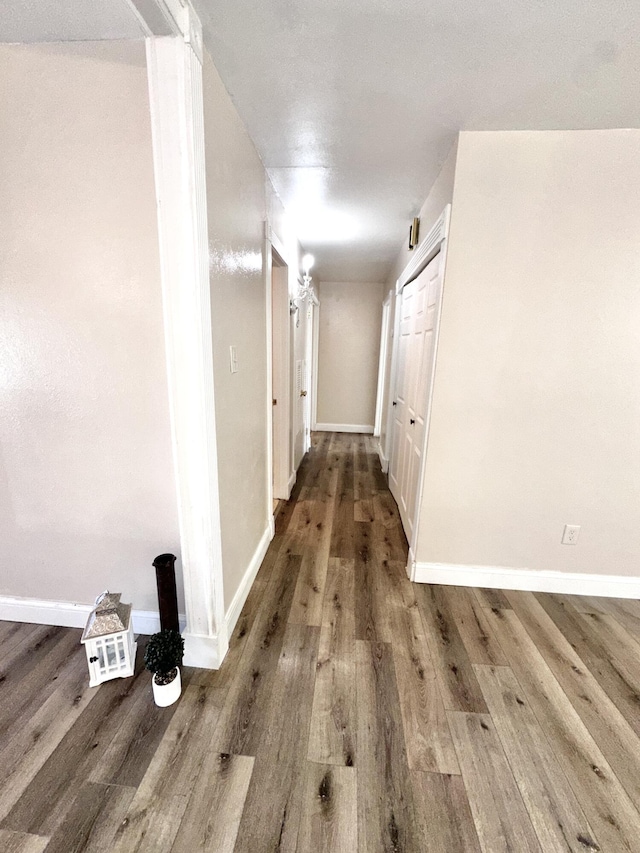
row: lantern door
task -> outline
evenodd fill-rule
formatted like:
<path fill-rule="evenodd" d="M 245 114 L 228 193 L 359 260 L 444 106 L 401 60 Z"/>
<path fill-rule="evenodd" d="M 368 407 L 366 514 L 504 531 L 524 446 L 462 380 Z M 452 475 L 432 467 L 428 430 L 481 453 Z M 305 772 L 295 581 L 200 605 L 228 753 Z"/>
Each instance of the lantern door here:
<path fill-rule="evenodd" d="M 85 644 L 90 674 L 90 686 L 95 686 L 105 681 L 118 677 L 126 677 L 133 674 L 133 663 L 135 659 L 136 645 L 130 632 L 125 632 L 92 639 Z"/>

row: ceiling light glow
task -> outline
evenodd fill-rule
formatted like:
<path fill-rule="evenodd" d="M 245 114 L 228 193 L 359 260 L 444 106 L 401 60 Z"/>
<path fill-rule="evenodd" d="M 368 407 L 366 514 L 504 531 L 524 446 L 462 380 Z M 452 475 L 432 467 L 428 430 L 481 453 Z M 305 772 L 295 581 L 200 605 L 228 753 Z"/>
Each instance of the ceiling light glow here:
<path fill-rule="evenodd" d="M 346 213 L 325 208 L 300 205 L 291 210 L 291 218 L 292 226 L 299 240 L 304 244 L 318 244 L 344 242 L 351 240 L 359 234 L 359 228 L 356 218 Z"/>

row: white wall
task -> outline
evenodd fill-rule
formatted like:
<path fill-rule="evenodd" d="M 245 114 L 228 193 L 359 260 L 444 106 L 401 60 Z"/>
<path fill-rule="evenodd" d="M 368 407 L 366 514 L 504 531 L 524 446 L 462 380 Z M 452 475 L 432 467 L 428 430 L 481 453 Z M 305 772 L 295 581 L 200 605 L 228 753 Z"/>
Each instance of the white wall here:
<path fill-rule="evenodd" d="M 2 543 L 0 594 L 89 603 L 106 587 L 119 592 L 138 609 L 158 609 L 152 560 L 161 551 L 179 552 L 175 483 L 171 447 L 144 43 L 101 42 L 38 46 L 0 46 L 0 277 L 0 539 Z"/>
<path fill-rule="evenodd" d="M 418 553 L 419 561 L 627 575 L 638 575 L 640 560 L 640 330 L 640 130 L 613 131 L 461 133 L 459 144 L 448 260 Z M 559 543 L 565 522 L 582 525 L 578 546 L 564 546 Z"/>
<path fill-rule="evenodd" d="M 458 142 L 457 137 L 419 213 L 420 221 L 420 239 L 425 238 L 448 204 L 452 203 Z M 380 440 L 380 448 L 385 459 L 389 460 L 391 449 L 390 437 L 388 433 L 389 408 L 392 403 L 389 396 L 391 376 L 392 340 L 388 349 L 383 398 L 383 413 Z M 408 249 L 408 235 L 392 266 L 385 289 L 392 294 L 390 329 L 393 330 L 395 319 L 394 315 L 396 307 L 395 288 L 398 279 L 412 258 L 412 250 Z"/>
<path fill-rule="evenodd" d="M 265 285 L 263 273 L 263 225 L 266 209 L 264 173 L 261 162 L 209 56 L 205 53 L 204 72 L 204 101 L 213 352 L 222 537 L 225 609 L 229 606 L 268 522 L 267 475 L 266 398 L 267 394 Z M 237 347 L 238 373 L 230 373 L 230 345 Z"/>
<path fill-rule="evenodd" d="M 452 203 L 458 144 L 457 136 L 429 193 L 418 214 L 420 221 L 420 239 L 426 237 L 432 227 L 436 222 L 447 205 Z M 413 256 L 413 250 L 408 249 L 408 222 L 407 227 L 407 236 L 393 264 L 387 279 L 387 290 L 394 289 L 397 280 Z"/>
<path fill-rule="evenodd" d="M 267 343 L 267 293 L 264 262 L 264 222 L 267 217 L 286 251 L 292 291 L 299 272 L 300 249 L 288 226 L 280 203 L 269 183 L 261 161 L 209 56 L 205 53 L 204 72 L 204 105 L 214 376 L 221 518 L 225 610 L 229 607 L 268 528 L 273 509 L 268 500 L 268 485 L 271 475 L 268 464 L 269 437 L 268 432 Z M 230 345 L 236 346 L 238 373 L 230 373 Z"/>
<path fill-rule="evenodd" d="M 375 411 L 384 284 L 376 283 L 350 282 L 321 282 L 319 286 L 320 305 L 319 322 L 317 423 L 320 429 L 323 425 L 364 426 L 373 430 Z"/>

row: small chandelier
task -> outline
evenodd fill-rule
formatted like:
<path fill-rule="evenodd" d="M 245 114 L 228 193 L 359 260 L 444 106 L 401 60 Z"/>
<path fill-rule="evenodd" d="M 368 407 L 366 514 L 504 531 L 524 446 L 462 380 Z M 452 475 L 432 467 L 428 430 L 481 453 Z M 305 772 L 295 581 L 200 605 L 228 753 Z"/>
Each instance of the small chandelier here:
<path fill-rule="evenodd" d="M 319 304 L 319 300 L 312 286 L 312 279 L 309 273 L 314 263 L 314 257 L 310 254 L 305 254 L 302 259 L 303 279 L 301 284 L 299 284 L 297 293 L 290 301 L 290 313 L 293 314 L 299 311 L 299 303 L 303 302 L 307 299 L 317 307 Z M 298 317 L 296 325 L 300 322 Z"/>
<path fill-rule="evenodd" d="M 120 603 L 121 593 L 110 593 L 106 591 L 96 599 L 96 605 L 89 617 L 80 642 L 85 646 L 89 670 L 91 687 L 118 677 L 133 676 L 137 645 L 134 639 L 131 615 L 131 604 Z"/>

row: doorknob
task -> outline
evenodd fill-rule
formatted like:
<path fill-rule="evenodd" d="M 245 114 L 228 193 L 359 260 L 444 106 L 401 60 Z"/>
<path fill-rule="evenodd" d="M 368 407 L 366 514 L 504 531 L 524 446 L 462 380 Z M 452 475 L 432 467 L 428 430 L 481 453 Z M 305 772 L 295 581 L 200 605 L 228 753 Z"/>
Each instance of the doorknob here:
<path fill-rule="evenodd" d="M 300 396 L 302 397 L 306 397 L 307 395 L 307 391 L 305 390 L 301 390 L 300 392 Z"/>
<path fill-rule="evenodd" d="M 413 424 L 411 425 L 415 424 L 415 419 L 410 419 L 410 424 Z"/>
<path fill-rule="evenodd" d="M 392 404 L 393 407 L 397 406 L 397 401 L 393 401 Z"/>

